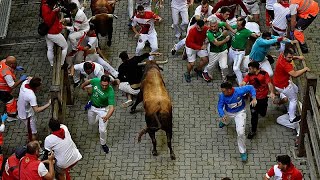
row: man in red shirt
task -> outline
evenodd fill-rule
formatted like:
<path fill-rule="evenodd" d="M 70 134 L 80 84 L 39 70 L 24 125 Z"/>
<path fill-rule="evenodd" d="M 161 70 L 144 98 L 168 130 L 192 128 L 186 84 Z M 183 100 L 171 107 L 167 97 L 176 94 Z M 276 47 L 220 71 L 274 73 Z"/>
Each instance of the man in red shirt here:
<path fill-rule="evenodd" d="M 289 102 L 288 114 L 285 114 L 277 118 L 277 123 L 278 123 L 289 128 L 296 129 L 298 137 L 299 133 L 299 125 L 298 121 L 300 120 L 300 116 L 295 116 L 297 104 L 298 98 L 297 100 L 298 87 L 294 83 L 290 81 L 290 77 L 298 77 L 305 73 L 311 70 L 307 67 L 306 67 L 297 71 L 294 68 L 291 62 L 295 59 L 304 60 L 304 56 L 293 56 L 294 52 L 291 48 L 286 48 L 283 54 L 280 54 L 275 67 L 273 82 L 275 88 L 280 94 L 281 98 L 287 97 Z"/>
<path fill-rule="evenodd" d="M 274 177 L 274 179 L 291 180 L 302 180 L 303 178 L 302 173 L 293 165 L 289 156 L 287 155 L 279 155 L 281 156 L 277 156 L 277 165 L 275 165 L 269 169 L 264 178 L 264 180 L 267 180 L 271 178 L 272 177 Z"/>
<path fill-rule="evenodd" d="M 230 15 L 227 21 L 228 24 L 231 25 L 235 25 L 237 21 L 236 22 L 235 13 L 236 9 L 239 4 L 243 10 L 245 13 L 245 14 L 249 15 L 250 13 L 247 9 L 245 5 L 242 1 L 243 0 L 221 0 L 217 2 L 217 4 L 213 7 L 212 14 L 216 13 L 218 10 L 219 9 L 223 7 L 227 7 L 231 9 Z"/>
<path fill-rule="evenodd" d="M 200 19 L 201 20 L 197 20 L 197 22 L 195 26 L 194 26 L 190 29 L 186 39 L 186 53 L 188 58 L 187 71 L 184 75 L 186 82 L 190 83 L 191 81 L 191 77 L 190 73 L 195 63 L 197 54 L 201 59 L 198 68 L 193 69 L 201 78 L 202 76 L 202 70 L 201 70 L 208 62 L 208 58 L 207 45 L 205 41 L 206 37 L 206 33 L 209 28 L 208 26 L 204 25 L 204 21 Z"/>
<path fill-rule="evenodd" d="M 275 96 L 274 93 L 274 88 L 272 84 L 268 73 L 260 68 L 260 66 L 259 62 L 253 61 L 248 64 L 249 73 L 244 77 L 242 84 L 241 82 L 241 86 L 246 85 L 246 84 L 253 85 L 256 91 L 256 95 L 257 103 L 255 107 L 250 106 L 251 114 L 251 131 L 248 135 L 248 139 L 252 139 L 256 134 L 257 127 L 258 123 L 258 116 L 259 114 L 264 117 L 266 115 L 268 103 L 268 94 L 270 90 L 270 96 L 273 100 Z"/>

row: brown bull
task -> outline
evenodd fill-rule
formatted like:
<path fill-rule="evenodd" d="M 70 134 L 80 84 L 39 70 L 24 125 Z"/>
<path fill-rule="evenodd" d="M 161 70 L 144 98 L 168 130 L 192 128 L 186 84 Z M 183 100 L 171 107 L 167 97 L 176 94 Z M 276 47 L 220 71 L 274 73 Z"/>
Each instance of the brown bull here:
<path fill-rule="evenodd" d="M 160 72 L 160 68 L 156 61 L 147 61 L 144 74 L 142 79 L 140 92 L 138 95 L 137 99 L 131 109 L 131 112 L 135 112 L 136 106 L 143 100 L 144 107 L 145 111 L 145 116 L 146 126 L 139 134 L 138 141 L 139 143 L 143 134 L 148 133 L 151 138 L 153 145 L 152 155 L 157 156 L 155 132 L 161 129 L 166 132 L 167 140 L 167 144 L 169 148 L 170 152 L 170 156 L 173 161 L 175 159 L 175 155 L 173 151 L 171 143 L 172 135 L 172 107 L 171 100 L 167 91 Z"/>
<path fill-rule="evenodd" d="M 113 15 L 115 7 L 115 1 L 113 0 L 92 0 L 90 5 L 93 17 L 91 18 L 90 22 L 94 24 L 96 29 L 96 33 L 99 34 L 104 37 L 108 36 L 107 46 L 111 46 L 112 35 L 113 31 L 113 17 L 117 18 L 117 16 Z"/>

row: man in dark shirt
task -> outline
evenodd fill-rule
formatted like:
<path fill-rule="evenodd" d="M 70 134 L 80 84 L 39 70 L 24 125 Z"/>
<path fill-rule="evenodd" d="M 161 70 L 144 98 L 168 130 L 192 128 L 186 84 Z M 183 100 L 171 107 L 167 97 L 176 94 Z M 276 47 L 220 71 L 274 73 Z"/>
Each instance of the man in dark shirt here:
<path fill-rule="evenodd" d="M 241 86 L 249 84 L 250 85 L 254 86 L 254 87 L 256 91 L 256 95 L 257 103 L 255 107 L 251 106 L 250 105 L 251 115 L 251 131 L 248 135 L 248 139 L 252 139 L 256 134 L 258 122 L 258 116 L 259 114 L 264 117 L 266 115 L 268 103 L 268 94 L 270 91 L 270 98 L 274 99 L 275 95 L 274 94 L 274 88 L 271 82 L 271 80 L 268 73 L 260 68 L 260 64 L 255 61 L 253 61 L 248 64 L 249 72 L 244 78 L 242 83 L 240 84 Z"/>
<path fill-rule="evenodd" d="M 150 56 L 157 56 L 161 55 L 161 53 L 155 52 L 145 53 L 140 56 L 135 56 L 129 59 L 129 57 L 126 51 L 124 51 L 120 53 L 119 58 L 121 58 L 123 62 L 119 67 L 118 70 L 119 74 L 118 77 L 120 81 L 119 88 L 121 91 L 125 92 L 127 97 L 127 101 L 122 104 L 122 107 L 127 107 L 132 105 L 133 103 L 132 99 L 132 95 L 137 95 L 140 91 L 140 84 L 143 73 L 143 66 L 138 66 L 138 62 L 139 63 L 146 59 Z"/>

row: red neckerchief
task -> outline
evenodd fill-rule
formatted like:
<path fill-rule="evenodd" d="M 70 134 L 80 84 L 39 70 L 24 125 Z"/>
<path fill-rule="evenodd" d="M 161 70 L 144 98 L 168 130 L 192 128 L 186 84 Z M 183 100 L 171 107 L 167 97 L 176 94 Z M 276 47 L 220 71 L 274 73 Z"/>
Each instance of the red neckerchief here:
<path fill-rule="evenodd" d="M 97 37 L 96 33 L 90 33 L 92 34 L 87 34 L 88 37 Z"/>
<path fill-rule="evenodd" d="M 221 21 L 226 22 L 226 21 L 220 13 L 216 13 L 216 17 L 220 19 Z"/>
<path fill-rule="evenodd" d="M 35 90 L 31 88 L 29 84 L 25 84 L 25 88 L 29 89 L 33 91 Z"/>
<path fill-rule="evenodd" d="M 94 63 L 90 63 L 92 64 L 92 70 L 93 72 L 95 68 L 95 64 Z"/>
<path fill-rule="evenodd" d="M 235 90 L 234 86 L 232 89 L 232 94 L 234 94 Z"/>
<path fill-rule="evenodd" d="M 282 3 L 284 2 L 280 3 L 283 7 L 287 8 L 291 5 L 288 3 Z"/>
<path fill-rule="evenodd" d="M 65 132 L 63 128 L 58 129 L 60 130 L 54 131 L 53 130 L 52 134 L 62 139 L 66 138 L 65 137 Z"/>

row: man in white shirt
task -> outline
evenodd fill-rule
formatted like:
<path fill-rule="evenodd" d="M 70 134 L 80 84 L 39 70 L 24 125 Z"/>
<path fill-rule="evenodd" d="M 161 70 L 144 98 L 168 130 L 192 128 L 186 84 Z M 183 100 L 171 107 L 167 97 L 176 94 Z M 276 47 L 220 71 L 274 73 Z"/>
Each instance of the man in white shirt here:
<path fill-rule="evenodd" d="M 42 111 L 49 107 L 51 103 L 51 98 L 48 103 L 44 105 L 39 107 L 37 101 L 37 99 L 35 93 L 36 92 L 40 89 L 41 83 L 41 79 L 37 77 L 34 77 L 30 79 L 30 78 L 21 85 L 19 95 L 17 106 L 18 108 L 18 116 L 23 122 L 27 127 L 29 141 L 36 140 L 37 138 L 36 117 L 35 112 L 37 113 Z"/>
<path fill-rule="evenodd" d="M 200 17 L 200 19 L 202 19 L 206 22 L 208 17 L 212 15 L 212 12 L 213 8 L 210 4 L 209 6 L 208 0 L 202 0 L 200 5 L 195 9 L 195 13 L 194 16 L 199 15 Z"/>
<path fill-rule="evenodd" d="M 189 22 L 188 17 L 189 19 L 188 11 L 188 7 L 193 4 L 193 0 L 190 0 L 190 1 L 189 5 L 187 0 L 172 0 L 171 3 L 172 16 L 174 32 L 174 35 L 176 39 L 176 41 L 179 41 L 182 34 L 185 33 Z M 180 25 L 179 24 L 179 14 L 180 14 L 182 21 Z"/>
<path fill-rule="evenodd" d="M 274 18 L 272 22 L 272 26 L 273 34 L 276 35 L 280 36 L 284 36 L 286 35 L 287 27 L 287 22 L 286 15 L 290 14 L 289 4 L 289 0 L 279 0 L 279 2 L 278 2 L 273 5 L 274 13 Z M 283 52 L 285 48 L 285 44 L 284 43 L 280 43 L 280 49 L 279 51 Z"/>
<path fill-rule="evenodd" d="M 86 79 L 90 79 L 98 77 L 99 78 L 101 78 L 102 75 L 104 75 L 104 68 L 99 64 L 94 62 L 88 61 L 89 62 L 85 62 L 78 64 L 74 65 L 71 69 L 71 71 L 70 75 L 73 76 L 74 80 L 74 85 L 75 87 L 79 86 L 80 82 L 80 76 L 81 74 L 85 76 Z"/>
<path fill-rule="evenodd" d="M 49 122 L 49 128 L 51 132 L 51 134 L 46 137 L 44 143 L 45 152 L 45 156 L 51 151 L 55 152 L 56 163 L 55 164 L 55 169 L 58 175 L 58 179 L 66 179 L 66 176 L 70 178 L 69 171 L 82 157 L 82 156 L 76 146 L 71 137 L 70 133 L 68 129 L 65 125 L 59 123 L 59 121 L 51 118 Z"/>
<path fill-rule="evenodd" d="M 82 9 L 78 9 L 78 7 L 76 3 L 70 3 L 69 7 L 71 12 L 72 22 L 72 26 L 65 26 L 65 27 L 70 33 L 68 37 L 68 40 L 69 38 L 71 44 L 72 50 L 68 55 L 69 56 L 73 57 L 76 53 L 79 39 L 87 32 L 88 32 L 90 28 L 89 23 L 87 17 L 83 11 Z M 71 20 L 70 18 L 66 18 L 61 22 L 70 22 Z"/>
<path fill-rule="evenodd" d="M 136 50 L 136 56 L 140 56 L 141 52 L 145 45 L 146 41 L 150 42 L 151 52 L 156 52 L 158 49 L 157 33 L 154 27 L 154 21 L 161 21 L 162 19 L 161 17 L 155 14 L 151 11 L 145 11 L 143 6 L 139 5 L 137 9 L 137 13 L 133 19 L 132 26 L 132 30 L 134 31 L 135 35 L 135 37 L 139 39 L 138 40 Z M 153 60 L 155 56 L 149 56 L 149 60 Z M 140 26 L 140 31 L 138 32 L 136 28 L 136 26 Z"/>

